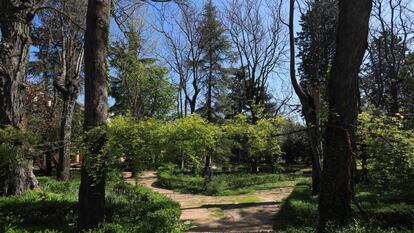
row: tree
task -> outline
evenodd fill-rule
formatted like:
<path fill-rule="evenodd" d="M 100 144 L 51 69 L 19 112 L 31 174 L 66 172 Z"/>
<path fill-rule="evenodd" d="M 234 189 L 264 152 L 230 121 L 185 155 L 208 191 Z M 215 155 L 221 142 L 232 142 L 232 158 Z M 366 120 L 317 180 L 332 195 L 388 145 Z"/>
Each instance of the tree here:
<path fill-rule="evenodd" d="M 116 69 L 117 73 L 116 77 L 111 77 L 111 94 L 115 99 L 115 104 L 110 110 L 118 114 L 125 114 L 129 112 L 137 119 L 141 119 L 147 117 L 153 117 L 161 119 L 166 117 L 171 111 L 174 106 L 175 97 L 174 95 L 175 89 L 167 79 L 167 69 L 161 66 L 154 64 L 156 60 L 151 58 L 141 58 L 142 39 L 139 34 L 140 33 L 132 23 L 129 32 L 125 33 L 127 42 L 119 41 L 115 42 L 111 52 L 111 66 Z"/>
<path fill-rule="evenodd" d="M 372 29 L 370 35 L 367 60 L 363 70 L 362 85 L 363 96 L 366 101 L 366 104 L 376 107 L 379 113 L 386 113 L 390 115 L 394 115 L 400 112 L 403 102 L 401 98 L 403 90 L 402 68 L 404 64 L 410 42 L 410 35 L 413 29 L 413 23 L 411 20 L 414 12 L 410 8 L 410 1 L 400 0 L 374 0 L 372 15 L 373 17 Z"/>
<path fill-rule="evenodd" d="M 204 110 L 207 120 L 213 121 L 213 98 L 218 95 L 218 85 L 220 81 L 220 76 L 222 76 L 222 63 L 225 62 L 229 55 L 230 51 L 230 43 L 225 34 L 225 30 L 223 25 L 217 18 L 218 13 L 216 8 L 213 4 L 211 0 L 209 0 L 204 6 L 202 17 L 198 30 L 201 35 L 205 35 L 200 39 L 202 40 L 200 44 L 202 69 L 206 75 L 205 82 L 206 88 L 205 105 Z"/>
<path fill-rule="evenodd" d="M 8 0 L 4 0 L 0 2 L 0 27 L 1 31 L 0 56 L 0 127 L 3 128 L 9 125 L 22 130 L 25 126 L 23 103 L 26 85 L 25 84 L 28 60 L 29 60 L 29 51 L 31 26 L 35 13 L 42 4 L 47 3 L 47 0 L 26 0 L 22 1 Z M 30 188 L 37 187 L 37 181 L 33 173 L 32 160 L 27 153 L 27 145 L 21 141 L 17 143 L 17 151 L 16 156 L 20 162 L 10 173 L 6 179 L 2 180 L 0 184 L 2 195 L 12 195 L 21 194 Z"/>
<path fill-rule="evenodd" d="M 364 97 L 382 113 L 386 112 L 390 115 L 394 115 L 400 111 L 402 102 L 400 97 L 402 90 L 402 80 L 401 69 L 405 61 L 405 55 L 407 50 L 406 45 L 401 38 L 390 31 L 387 31 L 377 37 L 372 38 L 368 51 L 368 61 L 364 68 L 365 74 L 362 80 L 362 89 L 364 92 Z"/>
<path fill-rule="evenodd" d="M 89 0 L 88 2 L 85 38 L 85 115 L 84 128 L 91 133 L 86 139 L 88 147 L 85 153 L 85 159 L 81 169 L 81 182 L 79 190 L 79 214 L 78 227 L 80 230 L 96 228 L 104 222 L 105 198 L 105 184 L 104 161 L 102 157 L 102 149 L 105 143 L 105 133 L 100 131 L 100 126 L 104 125 L 107 119 L 108 113 L 107 86 L 107 73 L 108 75 L 107 58 L 109 29 L 111 6 L 111 0 Z M 92 170 L 91 166 L 96 168 Z"/>
<path fill-rule="evenodd" d="M 183 110 L 186 117 L 188 105 L 190 109 L 190 113 L 195 113 L 201 92 L 202 79 L 201 70 L 201 48 L 202 36 L 199 32 L 198 28 L 199 22 L 198 18 L 199 14 L 198 10 L 193 6 L 189 4 L 179 4 L 179 14 L 180 19 L 176 19 L 177 12 L 172 12 L 170 17 L 174 19 L 174 24 L 168 24 L 166 18 L 169 14 L 165 11 L 162 11 L 160 15 L 160 25 L 156 30 L 164 36 L 166 40 L 166 44 L 168 51 L 168 55 L 164 59 L 169 66 L 178 76 L 178 108 L 182 111 L 177 115 L 182 115 Z M 182 103 L 184 98 L 184 104 Z M 178 29 L 175 28 L 176 25 Z"/>
<path fill-rule="evenodd" d="M 286 51 L 286 37 L 283 36 L 283 32 L 281 20 L 277 15 L 281 7 L 278 3 L 265 5 L 263 1 L 248 0 L 244 1 L 231 0 L 227 5 L 225 11 L 225 26 L 230 36 L 232 45 L 236 51 L 238 64 L 241 71 L 237 73 L 241 75 L 242 81 L 248 109 L 251 115 L 253 122 L 256 121 L 261 113 L 260 109 L 266 108 L 266 100 L 268 100 L 268 91 L 269 79 L 275 71 L 282 63 L 282 58 Z M 264 20 L 266 13 L 271 17 L 271 23 Z"/>
<path fill-rule="evenodd" d="M 317 195 L 320 190 L 320 182 L 322 171 L 321 163 L 323 156 L 323 141 L 322 137 L 324 128 L 322 124 L 322 110 L 326 103 L 326 83 L 335 50 L 335 39 L 331 37 L 336 34 L 337 8 L 337 1 L 317 1 L 310 4 L 310 8 L 308 12 L 302 16 L 302 31 L 298 36 L 299 57 L 302 58 L 299 68 L 299 73 L 301 76 L 301 81 L 299 86 L 296 78 L 295 69 L 295 63 L 293 19 L 294 14 L 293 10 L 294 6 L 294 1 L 290 1 L 290 9 L 289 20 L 291 60 L 290 67 L 290 71 L 291 81 L 295 91 L 298 96 L 302 106 L 302 113 L 305 119 L 307 127 L 307 132 L 310 142 L 312 154 L 312 194 Z"/>
<path fill-rule="evenodd" d="M 372 0 L 339 0 L 339 12 L 338 25 L 336 37 L 336 50 L 328 87 L 329 102 L 325 152 L 321 189 L 319 201 L 319 232 L 325 232 L 328 221 L 340 224 L 346 223 L 352 216 L 351 202 L 354 194 L 353 182 L 355 137 L 358 111 L 358 75 L 365 50 L 367 46 L 368 26 L 372 4 Z"/>
<path fill-rule="evenodd" d="M 69 179 L 72 129 L 72 123 L 77 99 L 80 93 L 81 79 L 81 71 L 83 60 L 83 25 L 85 20 L 86 4 L 82 1 L 73 0 L 69 1 L 51 1 L 47 6 L 65 13 L 66 17 L 55 10 L 44 11 L 39 14 L 40 24 L 34 31 L 34 41 L 39 50 L 36 54 L 40 61 L 31 62 L 37 67 L 37 72 L 43 73 L 45 79 L 49 75 L 53 80 L 53 86 L 58 92 L 62 98 L 63 102 L 59 138 L 60 142 L 58 167 L 57 171 L 58 179 L 67 181 Z M 68 22 L 66 18 L 71 17 L 72 21 Z"/>
<path fill-rule="evenodd" d="M 414 126 L 414 52 L 410 52 L 406 57 L 404 64 L 401 71 L 402 81 L 403 85 L 402 86 L 401 97 L 402 101 L 401 106 L 401 112 L 405 118 L 406 123 L 406 127 L 412 129 Z"/>

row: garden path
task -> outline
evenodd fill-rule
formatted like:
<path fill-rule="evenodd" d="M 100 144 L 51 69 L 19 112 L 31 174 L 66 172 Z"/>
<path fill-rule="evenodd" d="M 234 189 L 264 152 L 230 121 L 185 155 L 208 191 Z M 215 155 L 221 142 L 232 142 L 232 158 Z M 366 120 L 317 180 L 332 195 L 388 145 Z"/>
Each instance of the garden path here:
<path fill-rule="evenodd" d="M 180 204 L 182 213 L 180 220 L 191 226 L 188 232 L 272 232 L 276 220 L 275 216 L 279 211 L 282 200 L 292 193 L 292 187 L 278 188 L 256 191 L 248 194 L 228 196 L 210 196 L 194 194 L 183 194 L 166 189 L 157 187 L 154 185 L 157 180 L 156 172 L 152 171 L 147 171 L 139 178 L 138 183 L 167 196 Z M 128 179 L 128 182 L 134 183 L 134 179 Z"/>

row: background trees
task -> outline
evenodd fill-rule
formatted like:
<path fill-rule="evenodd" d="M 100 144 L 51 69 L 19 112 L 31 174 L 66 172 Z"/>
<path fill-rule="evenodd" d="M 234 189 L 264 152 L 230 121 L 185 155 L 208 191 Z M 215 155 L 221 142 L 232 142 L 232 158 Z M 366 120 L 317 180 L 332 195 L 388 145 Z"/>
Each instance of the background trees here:
<path fill-rule="evenodd" d="M 57 171 L 59 179 L 67 181 L 69 178 L 69 174 L 71 153 L 72 123 L 77 99 L 80 93 L 82 77 L 83 55 L 83 39 L 86 9 L 86 3 L 74 0 L 72 1 L 50 1 L 46 7 L 57 10 L 50 10 L 39 12 L 39 22 L 33 33 L 34 41 L 33 45 L 38 47 L 38 51 L 36 55 L 39 60 L 31 62 L 31 73 L 41 79 L 43 78 L 46 85 L 50 82 L 53 86 L 49 92 L 58 91 L 63 103 L 59 133 L 59 155 Z M 68 22 L 68 17 L 73 20 Z M 59 12 L 64 12 L 64 15 Z"/>
<path fill-rule="evenodd" d="M 128 113 L 132 114 L 135 118 L 140 119 L 147 117 L 164 118 L 173 111 L 175 102 L 175 92 L 174 88 L 168 79 L 168 70 L 164 67 L 160 66 L 155 63 L 157 59 L 151 58 L 146 58 L 142 57 L 142 38 L 138 28 L 132 23 L 128 32 L 125 32 L 126 38 L 126 42 L 120 41 L 116 41 L 111 49 L 111 67 L 116 70 L 116 76 L 111 76 L 111 95 L 116 100 L 110 110 L 116 114 L 124 114 Z"/>
<path fill-rule="evenodd" d="M 280 6 L 278 2 L 266 5 L 264 1 L 229 1 L 226 6 L 224 12 L 224 23 L 232 41 L 232 45 L 236 52 L 237 58 L 237 64 L 240 68 L 235 75 L 235 82 L 245 96 L 245 102 L 244 110 L 250 111 L 253 121 L 257 120 L 259 115 L 264 113 L 260 111 L 273 108 L 269 101 L 270 97 L 268 91 L 269 80 L 271 76 L 282 63 L 282 57 L 286 50 L 287 42 L 278 12 Z M 271 21 L 267 23 L 262 16 L 262 12 L 266 12 Z M 241 83 L 237 83 L 240 79 Z"/>

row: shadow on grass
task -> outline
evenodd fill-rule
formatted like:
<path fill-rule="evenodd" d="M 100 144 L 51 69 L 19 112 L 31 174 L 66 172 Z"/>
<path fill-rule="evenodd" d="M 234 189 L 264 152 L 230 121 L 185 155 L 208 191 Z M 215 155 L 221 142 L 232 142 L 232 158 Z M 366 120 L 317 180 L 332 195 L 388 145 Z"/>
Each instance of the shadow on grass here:
<path fill-rule="evenodd" d="M 362 207 L 365 213 L 362 213 L 353 205 L 355 221 L 360 223 L 366 231 L 360 232 L 369 232 L 370 227 L 374 226 L 384 230 L 383 232 L 404 232 L 414 230 L 414 205 L 401 201 L 395 202 L 395 199 L 390 196 L 384 191 L 375 189 L 368 186 L 358 186 L 358 190 L 356 198 Z M 275 230 L 298 229 L 307 229 L 302 232 L 313 232 L 317 225 L 318 221 L 318 198 L 311 195 L 311 187 L 309 183 L 298 183 L 289 197 L 283 203 L 279 212 L 276 216 Z M 392 228 L 391 231 L 386 230 Z M 381 230 L 374 232 L 382 232 Z"/>

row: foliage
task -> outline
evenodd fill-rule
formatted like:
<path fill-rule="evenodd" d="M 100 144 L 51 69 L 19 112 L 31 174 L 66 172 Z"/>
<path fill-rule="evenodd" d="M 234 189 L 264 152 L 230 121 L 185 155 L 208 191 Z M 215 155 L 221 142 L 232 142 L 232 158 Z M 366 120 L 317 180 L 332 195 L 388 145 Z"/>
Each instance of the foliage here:
<path fill-rule="evenodd" d="M 172 84 L 168 81 L 168 72 L 167 68 L 155 64 L 155 59 L 139 57 L 141 52 L 142 40 L 135 24 L 131 24 L 130 31 L 126 34 L 127 38 L 127 42 L 119 41 L 115 42 L 111 52 L 111 62 L 112 66 L 116 71 L 117 76 L 111 77 L 112 90 L 111 94 L 115 99 L 115 103 L 111 110 L 118 114 L 123 114 L 130 113 L 139 120 L 145 117 L 152 117 L 162 119 L 166 117 L 174 107 L 175 99 L 175 89 Z"/>
<path fill-rule="evenodd" d="M 281 127 L 285 122 L 282 118 L 275 117 L 277 118 L 260 119 L 254 124 L 249 123 L 246 115 L 239 114 L 233 119 L 227 121 L 223 127 L 224 135 L 234 141 L 240 153 L 244 155 L 244 161 L 252 165 L 252 172 L 257 172 L 257 166 L 267 160 L 271 163 L 273 167 L 278 168 L 281 161 L 281 156 L 282 154 L 280 145 L 278 140 L 275 136 L 280 131 Z"/>
<path fill-rule="evenodd" d="M 0 229 L 10 233 L 15 232 L 76 232 L 77 208 L 77 193 L 79 185 L 79 178 L 66 182 L 59 182 L 49 178 L 39 176 L 40 188 L 36 190 L 28 192 L 20 196 L 6 197 L 0 197 Z M 141 186 L 133 186 L 123 183 L 118 183 L 110 182 L 107 187 L 106 206 L 106 216 L 105 223 L 103 227 L 92 232 L 157 232 L 161 233 L 180 232 L 180 227 L 178 221 L 180 214 L 179 205 L 164 196 Z"/>
<path fill-rule="evenodd" d="M 244 174 L 240 173 L 226 174 L 214 174 L 210 179 L 199 176 L 195 176 L 177 169 L 175 166 L 163 166 L 158 170 L 159 185 L 163 187 L 186 193 L 193 193 L 218 196 L 232 195 L 249 193 L 257 190 L 291 186 L 302 179 L 296 174 L 273 174 L 269 173 L 259 174 Z"/>
<path fill-rule="evenodd" d="M 295 122 L 288 119 L 286 126 L 285 124 L 281 132 L 287 134 L 282 137 L 281 149 L 283 153 L 283 158 L 287 164 L 310 164 L 311 156 L 311 150 L 310 145 L 306 131 L 306 127 L 301 124 Z"/>
<path fill-rule="evenodd" d="M 27 131 L 21 130 L 9 125 L 4 128 L 0 128 L 0 180 L 2 181 L 6 180 L 9 174 L 15 174 L 12 172 L 16 167 L 20 166 L 23 161 L 23 155 L 30 156 L 34 156 L 35 151 L 33 149 L 35 148 L 29 148 L 29 144 L 34 144 L 37 140 L 36 136 Z"/>
<path fill-rule="evenodd" d="M 124 163 L 134 174 L 144 169 L 153 169 L 164 163 L 171 162 L 190 168 L 195 174 L 199 174 L 207 154 L 211 155 L 213 163 L 227 166 L 230 159 L 248 164 L 252 161 L 256 167 L 266 164 L 271 164 L 274 171 L 281 168 L 280 164 L 282 154 L 278 138 L 274 136 L 285 122 L 280 118 L 272 118 L 260 120 L 254 125 L 249 123 L 246 116 L 240 115 L 236 120 L 230 120 L 223 125 L 213 124 L 195 114 L 168 122 L 161 122 L 151 118 L 138 120 L 130 116 L 121 116 L 111 119 L 106 128 L 106 136 L 108 141 L 102 152 L 106 157 L 105 161 L 106 165 Z M 239 159 L 233 151 L 238 148 L 246 152 L 247 157 Z"/>
<path fill-rule="evenodd" d="M 332 64 L 335 52 L 336 30 L 338 18 L 338 12 L 337 1 L 333 0 L 325 0 L 323 1 L 312 1 L 309 3 L 309 9 L 306 13 L 302 14 L 300 22 L 302 29 L 302 31 L 298 33 L 298 37 L 296 42 L 298 47 L 298 56 L 301 60 L 298 69 L 300 75 L 301 85 L 309 94 L 315 89 L 319 90 L 323 101 L 327 99 L 326 93 L 327 81 L 330 68 Z"/>
<path fill-rule="evenodd" d="M 148 169 L 156 167 L 162 159 L 161 157 L 161 139 L 162 127 L 161 123 L 151 118 L 144 120 L 137 121 L 136 119 L 130 116 L 126 116 L 122 117 L 117 117 L 111 120 L 108 125 L 108 153 L 115 157 L 118 160 L 126 160 L 128 168 L 132 170 L 135 173 L 143 169 Z"/>
<path fill-rule="evenodd" d="M 218 102 L 217 97 L 221 94 L 223 87 L 223 63 L 229 60 L 231 46 L 223 24 L 219 19 L 218 10 L 211 0 L 208 0 L 204 6 L 203 12 L 200 20 L 200 24 L 197 29 L 200 35 L 200 49 L 201 61 L 200 59 L 201 66 L 201 70 L 205 77 L 203 80 L 206 91 L 205 95 L 206 103 L 201 110 L 206 118 L 210 121 L 218 117 L 217 110 L 219 109 L 213 109 Z"/>
<path fill-rule="evenodd" d="M 392 117 L 383 116 L 379 117 L 375 117 L 367 113 L 362 113 L 359 117 L 360 122 L 359 133 L 365 147 L 365 152 L 368 157 L 368 163 L 371 167 L 370 171 L 371 181 L 382 188 L 386 190 L 394 192 L 394 196 L 398 196 L 402 198 L 412 198 L 414 195 L 414 180 L 411 178 L 414 177 L 414 131 L 403 128 L 403 117 L 399 115 Z"/>
<path fill-rule="evenodd" d="M 201 162 L 206 154 L 212 152 L 216 155 L 218 154 L 221 141 L 219 140 L 223 137 L 223 133 L 219 127 L 206 121 L 206 120 L 197 115 L 190 115 L 189 117 L 177 119 L 166 124 L 164 130 L 164 134 L 165 138 L 164 143 L 164 151 L 167 156 L 179 155 L 179 159 L 185 160 L 189 160 L 194 167 L 196 173 L 200 173 Z"/>

